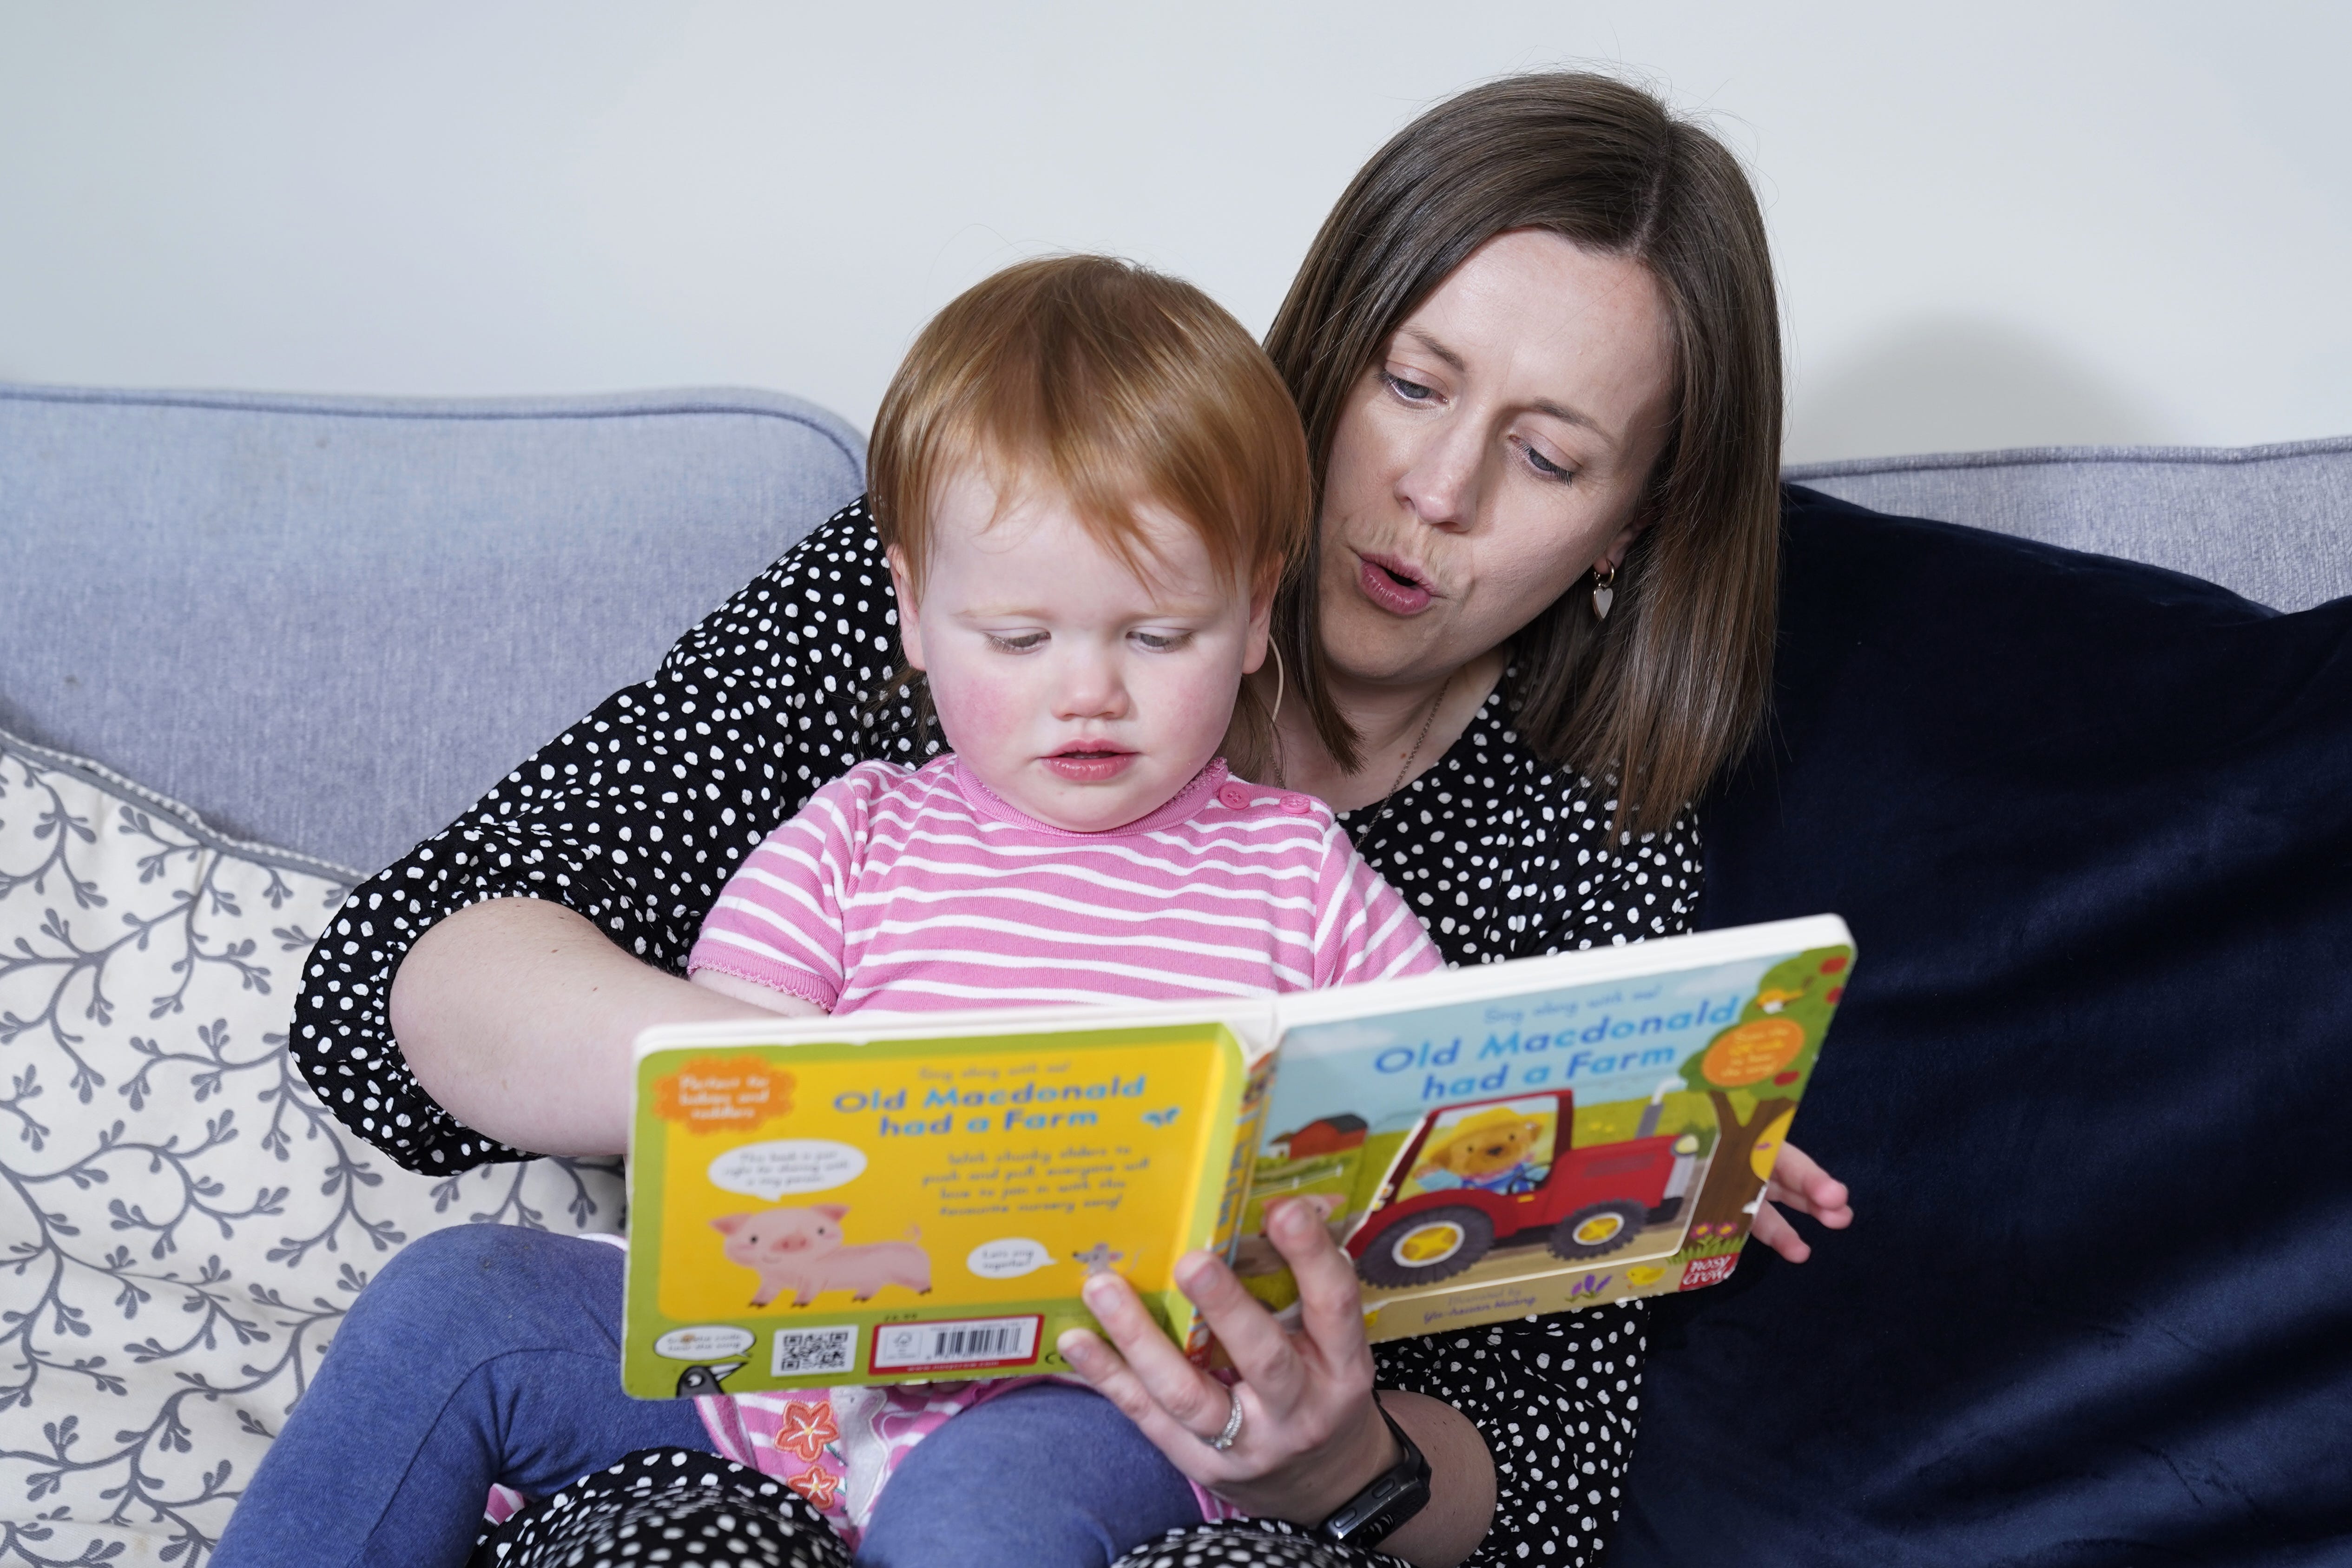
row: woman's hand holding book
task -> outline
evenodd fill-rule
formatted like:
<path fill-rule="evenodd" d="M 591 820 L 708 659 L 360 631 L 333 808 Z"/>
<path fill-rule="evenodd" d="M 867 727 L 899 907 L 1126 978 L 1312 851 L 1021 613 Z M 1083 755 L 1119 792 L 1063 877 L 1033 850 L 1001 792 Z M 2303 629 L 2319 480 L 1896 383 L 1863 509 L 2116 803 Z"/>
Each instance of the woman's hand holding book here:
<path fill-rule="evenodd" d="M 1364 1332 L 1361 1289 L 1352 1264 L 1329 1236 L 1319 1204 L 1301 1199 L 1277 1205 L 1267 1216 L 1267 1236 L 1292 1271 L 1300 1293 L 1298 1325 L 1287 1328 L 1250 1294 L 1223 1260 L 1206 1250 L 1190 1254 L 1176 1266 L 1177 1284 L 1201 1310 L 1240 1376 L 1231 1386 L 1191 1363 L 1156 1323 L 1127 1280 L 1108 1273 L 1088 1280 L 1083 1297 L 1112 1342 L 1079 1329 L 1062 1335 L 1058 1347 L 1072 1366 L 1123 1411 L 1184 1474 L 1251 1514 L 1316 1526 L 1398 1462 L 1398 1448 L 1372 1398 L 1373 1360 Z M 1381 1401 L 1426 1457 L 1432 1470 L 1430 1505 L 1378 1544 L 1381 1550 L 1435 1568 L 1462 1562 L 1486 1534 L 1495 1505 L 1493 1462 L 1475 1426 L 1451 1405 L 1423 1396 L 1391 1392 Z"/>

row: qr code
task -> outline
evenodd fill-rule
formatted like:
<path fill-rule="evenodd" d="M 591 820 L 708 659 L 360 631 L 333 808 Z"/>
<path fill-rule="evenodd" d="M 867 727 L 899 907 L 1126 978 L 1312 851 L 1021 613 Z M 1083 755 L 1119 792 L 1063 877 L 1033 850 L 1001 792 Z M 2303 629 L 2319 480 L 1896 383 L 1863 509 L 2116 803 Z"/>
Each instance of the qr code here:
<path fill-rule="evenodd" d="M 853 1372 L 856 1366 L 858 1329 L 854 1325 L 779 1330 L 773 1335 L 772 1374 L 778 1377 Z"/>

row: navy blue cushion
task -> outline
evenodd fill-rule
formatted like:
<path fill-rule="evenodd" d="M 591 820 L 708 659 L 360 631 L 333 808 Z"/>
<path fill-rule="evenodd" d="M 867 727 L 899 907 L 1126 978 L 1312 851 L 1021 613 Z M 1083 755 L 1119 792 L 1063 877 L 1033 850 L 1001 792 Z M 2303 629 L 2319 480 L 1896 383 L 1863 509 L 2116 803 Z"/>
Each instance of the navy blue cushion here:
<path fill-rule="evenodd" d="M 1857 1224 L 1793 1268 L 1751 1244 L 1731 1282 L 1660 1304 L 1629 1495 L 1612 1564 L 2295 1564 L 2352 1559 L 2352 598 L 2284 616 L 2174 573 L 1942 524 L 1889 518 L 1792 487 L 1773 728 L 1708 813 L 1706 925 L 1836 910 L 1855 931 L 1860 963 L 1795 1135 L 1856 1189 Z"/>

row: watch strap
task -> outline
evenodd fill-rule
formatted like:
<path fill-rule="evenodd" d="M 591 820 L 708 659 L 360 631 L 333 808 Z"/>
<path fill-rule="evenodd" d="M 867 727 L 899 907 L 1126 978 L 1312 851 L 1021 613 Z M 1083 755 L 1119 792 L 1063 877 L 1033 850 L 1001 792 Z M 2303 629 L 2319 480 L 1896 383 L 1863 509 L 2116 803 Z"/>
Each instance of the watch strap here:
<path fill-rule="evenodd" d="M 1368 1546 L 1385 1538 L 1425 1508 L 1430 1500 L 1431 1469 L 1424 1456 L 1381 1403 L 1376 1392 L 1373 1402 L 1399 1447 L 1399 1459 L 1322 1521 L 1315 1532 L 1326 1541 Z"/>

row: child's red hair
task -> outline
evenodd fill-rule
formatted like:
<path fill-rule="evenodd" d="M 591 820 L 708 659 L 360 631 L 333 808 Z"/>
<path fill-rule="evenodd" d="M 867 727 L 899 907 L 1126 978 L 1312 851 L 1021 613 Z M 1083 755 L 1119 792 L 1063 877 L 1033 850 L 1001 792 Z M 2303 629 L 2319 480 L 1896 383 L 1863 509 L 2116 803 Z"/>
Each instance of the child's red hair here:
<path fill-rule="evenodd" d="M 923 580 L 934 500 L 950 471 L 966 463 L 985 465 L 1003 505 L 1031 485 L 1055 488 L 1105 545 L 1139 570 L 1148 569 L 1138 506 L 1156 502 L 1194 528 L 1216 565 L 1249 591 L 1266 590 L 1304 553 L 1312 522 L 1312 483 L 1304 434 L 1289 394 L 1262 349 L 1232 316 L 1192 285 L 1116 258 L 1069 255 L 1023 262 L 996 274 L 955 299 L 923 330 L 894 376 L 878 411 L 869 451 L 869 503 L 884 544 L 900 548 L 918 592 Z"/>

